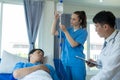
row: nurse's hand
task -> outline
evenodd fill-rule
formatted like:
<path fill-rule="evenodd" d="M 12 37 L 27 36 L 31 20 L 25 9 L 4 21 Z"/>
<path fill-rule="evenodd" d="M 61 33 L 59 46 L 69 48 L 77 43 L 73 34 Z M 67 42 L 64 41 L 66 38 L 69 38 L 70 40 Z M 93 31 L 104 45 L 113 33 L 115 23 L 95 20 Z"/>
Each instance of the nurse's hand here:
<path fill-rule="evenodd" d="M 90 59 L 86 62 L 89 67 L 92 67 L 97 66 L 96 63 L 97 62 L 92 59 Z"/>
<path fill-rule="evenodd" d="M 59 24 L 60 28 L 64 33 L 68 31 L 67 30 L 65 26 L 61 24 Z"/>
<path fill-rule="evenodd" d="M 58 20 L 59 16 L 58 12 L 56 10 L 54 13 L 54 19 L 57 20 Z"/>

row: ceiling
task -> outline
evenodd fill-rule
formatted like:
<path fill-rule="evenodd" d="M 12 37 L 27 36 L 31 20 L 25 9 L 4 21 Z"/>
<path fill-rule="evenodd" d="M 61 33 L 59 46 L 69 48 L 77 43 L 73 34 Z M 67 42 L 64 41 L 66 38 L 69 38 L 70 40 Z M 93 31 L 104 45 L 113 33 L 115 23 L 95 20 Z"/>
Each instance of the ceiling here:
<path fill-rule="evenodd" d="M 120 0 L 103 0 L 103 2 L 99 2 L 99 0 L 63 0 L 64 4 L 77 5 L 91 6 L 96 7 L 111 7 L 114 8 L 112 7 L 119 8 L 120 8 Z M 9 2 L 21 2 L 24 0 L 0 0 L 0 1 Z M 48 1 L 56 1 L 56 2 L 60 0 L 47 0 Z M 44 1 L 46 1 L 44 0 L 42 0 Z"/>
<path fill-rule="evenodd" d="M 111 7 L 120 8 L 120 0 L 103 0 L 103 2 L 99 2 L 99 0 L 63 0 L 64 3 L 74 5 L 83 5 L 97 7 Z M 58 1 L 60 0 L 56 0 L 54 1 Z"/>

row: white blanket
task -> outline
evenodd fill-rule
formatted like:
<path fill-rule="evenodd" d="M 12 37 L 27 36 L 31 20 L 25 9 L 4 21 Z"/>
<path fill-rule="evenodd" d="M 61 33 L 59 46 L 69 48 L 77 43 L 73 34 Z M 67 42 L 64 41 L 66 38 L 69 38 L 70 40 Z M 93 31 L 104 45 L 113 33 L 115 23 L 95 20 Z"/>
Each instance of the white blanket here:
<path fill-rule="evenodd" d="M 53 80 L 49 73 L 45 72 L 47 71 L 42 70 L 38 70 L 36 71 L 31 73 L 24 77 L 25 78 L 19 79 L 22 80 Z"/>

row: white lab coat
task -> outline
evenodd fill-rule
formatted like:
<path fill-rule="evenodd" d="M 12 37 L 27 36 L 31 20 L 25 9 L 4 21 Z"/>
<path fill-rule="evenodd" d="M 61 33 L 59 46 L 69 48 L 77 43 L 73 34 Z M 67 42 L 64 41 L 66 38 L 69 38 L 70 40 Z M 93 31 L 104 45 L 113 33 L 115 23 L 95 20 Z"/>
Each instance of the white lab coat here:
<path fill-rule="evenodd" d="M 117 34 L 117 31 L 114 31 L 114 32 L 111 36 L 106 39 L 107 43 L 106 47 L 103 49 L 102 50 L 98 58 L 98 62 L 101 62 L 102 66 L 102 67 L 98 73 L 90 79 L 93 80 L 120 80 L 120 30 Z"/>

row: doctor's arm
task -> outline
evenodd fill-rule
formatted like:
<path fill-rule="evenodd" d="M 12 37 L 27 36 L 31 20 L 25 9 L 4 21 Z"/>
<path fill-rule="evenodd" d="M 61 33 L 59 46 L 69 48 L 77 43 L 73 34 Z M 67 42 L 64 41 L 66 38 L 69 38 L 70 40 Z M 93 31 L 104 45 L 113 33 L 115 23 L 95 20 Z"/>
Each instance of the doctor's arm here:
<path fill-rule="evenodd" d="M 104 64 L 102 68 L 97 74 L 98 75 L 96 75 L 90 80 L 110 80 L 114 77 L 116 77 L 114 76 L 118 74 L 117 73 L 120 73 L 120 49 L 118 48 L 116 49 L 113 50 L 115 51 L 111 51 L 113 54 L 107 57 L 106 56 L 106 60 L 104 60 Z M 118 80 L 117 78 L 116 80 Z M 120 75 L 120 74 L 119 74 L 119 75 Z"/>

